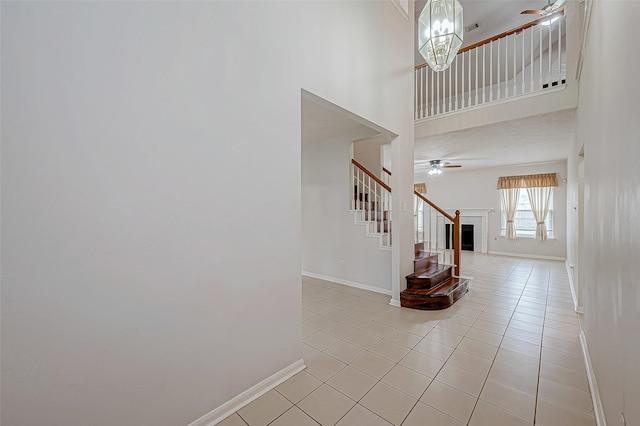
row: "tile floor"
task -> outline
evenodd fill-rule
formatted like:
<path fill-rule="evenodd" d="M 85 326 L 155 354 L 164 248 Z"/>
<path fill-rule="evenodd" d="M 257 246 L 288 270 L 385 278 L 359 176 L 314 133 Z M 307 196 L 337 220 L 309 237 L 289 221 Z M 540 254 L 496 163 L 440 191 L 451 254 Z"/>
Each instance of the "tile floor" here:
<path fill-rule="evenodd" d="M 388 296 L 307 277 L 302 278 L 302 327 L 303 355 L 307 368 L 224 420 L 222 426 L 248 425 L 301 426 L 311 425 L 366 426 L 388 425 L 421 426 L 490 425 L 595 426 L 595 419 L 579 339 L 579 319 L 573 309 L 564 262 L 463 253 L 462 275 L 474 277 L 468 294 L 446 311 L 419 311 L 388 306 Z"/>

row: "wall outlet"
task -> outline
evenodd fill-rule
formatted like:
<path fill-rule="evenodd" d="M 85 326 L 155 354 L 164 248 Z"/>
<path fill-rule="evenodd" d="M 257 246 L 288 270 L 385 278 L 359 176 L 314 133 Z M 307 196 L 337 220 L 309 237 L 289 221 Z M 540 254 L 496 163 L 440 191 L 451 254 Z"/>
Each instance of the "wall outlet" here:
<path fill-rule="evenodd" d="M 340 266 L 343 267 L 345 266 L 345 260 L 340 260 Z"/>

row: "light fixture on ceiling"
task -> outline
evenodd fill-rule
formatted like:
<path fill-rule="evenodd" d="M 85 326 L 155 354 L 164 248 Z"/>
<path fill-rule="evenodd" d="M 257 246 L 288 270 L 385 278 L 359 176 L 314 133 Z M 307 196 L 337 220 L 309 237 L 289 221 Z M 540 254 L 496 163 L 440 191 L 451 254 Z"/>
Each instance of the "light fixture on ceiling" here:
<path fill-rule="evenodd" d="M 429 66 L 435 71 L 442 71 L 449 67 L 461 46 L 463 39 L 463 10 L 458 0 L 428 0 L 418 19 L 418 36 L 419 50 Z"/>
<path fill-rule="evenodd" d="M 442 162 L 439 160 L 431 160 L 430 163 L 430 168 L 428 172 L 429 176 L 430 175 L 436 176 L 442 173 Z"/>

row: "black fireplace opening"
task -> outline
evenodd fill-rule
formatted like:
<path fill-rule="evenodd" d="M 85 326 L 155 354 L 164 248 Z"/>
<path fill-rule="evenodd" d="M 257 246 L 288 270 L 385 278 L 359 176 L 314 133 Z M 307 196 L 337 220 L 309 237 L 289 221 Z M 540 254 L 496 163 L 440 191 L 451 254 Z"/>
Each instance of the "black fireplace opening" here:
<path fill-rule="evenodd" d="M 474 251 L 474 225 L 466 224 L 461 224 L 461 249 L 463 250 Z"/>
<path fill-rule="evenodd" d="M 474 225 L 461 224 L 461 250 L 474 251 Z M 455 240 L 451 232 L 453 227 L 449 224 L 445 224 L 445 249 L 455 248 L 453 243 Z"/>

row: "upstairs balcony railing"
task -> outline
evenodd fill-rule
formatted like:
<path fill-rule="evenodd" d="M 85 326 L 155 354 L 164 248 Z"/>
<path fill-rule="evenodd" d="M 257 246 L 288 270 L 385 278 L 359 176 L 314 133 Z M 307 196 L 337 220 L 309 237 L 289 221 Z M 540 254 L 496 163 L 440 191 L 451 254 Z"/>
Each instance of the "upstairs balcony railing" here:
<path fill-rule="evenodd" d="M 425 63 L 415 68 L 415 120 L 421 120 L 480 106 L 486 104 L 529 95 L 566 85 L 566 45 L 565 16 L 561 10 L 555 14 L 545 17 L 463 49 L 458 54 L 449 68 L 440 72 L 433 72 Z"/>

